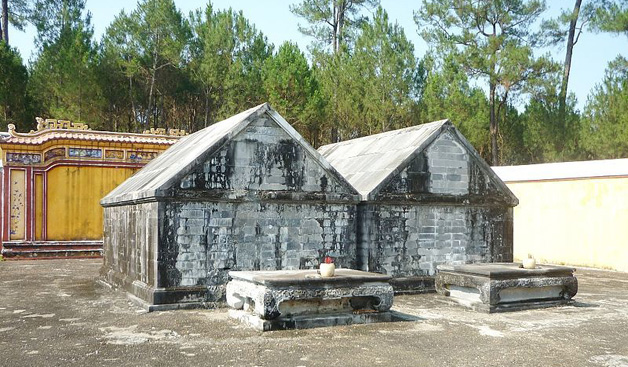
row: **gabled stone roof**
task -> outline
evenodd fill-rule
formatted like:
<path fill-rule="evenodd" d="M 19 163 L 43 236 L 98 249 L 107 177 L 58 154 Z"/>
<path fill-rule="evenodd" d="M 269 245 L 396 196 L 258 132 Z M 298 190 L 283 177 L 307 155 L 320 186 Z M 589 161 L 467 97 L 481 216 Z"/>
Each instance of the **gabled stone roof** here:
<path fill-rule="evenodd" d="M 322 146 L 318 150 L 354 187 L 366 199 L 367 195 L 376 189 L 386 178 L 390 176 L 406 162 L 415 152 L 423 149 L 437 136 L 443 126 L 451 123 L 447 120 L 442 120 L 397 130 L 382 133 Z"/>
<path fill-rule="evenodd" d="M 169 189 L 177 182 L 202 163 L 214 152 L 245 129 L 252 122 L 265 113 L 273 120 L 295 141 L 302 147 L 309 156 L 317 161 L 324 169 L 328 171 L 357 196 L 351 185 L 286 121 L 276 111 L 272 109 L 268 103 L 260 105 L 240 113 L 183 138 L 128 179 L 101 200 L 102 206 L 117 205 L 127 202 L 135 202 L 157 197 L 165 197 L 170 195 Z"/>
<path fill-rule="evenodd" d="M 471 145 L 454 126 L 448 119 L 433 122 L 345 141 L 320 147 L 318 150 L 354 187 L 360 194 L 363 201 L 372 200 L 378 192 L 394 176 L 400 172 L 415 158 L 422 152 L 440 135 L 447 130 L 455 134 L 468 153 L 479 166 L 484 171 L 512 205 L 517 205 L 518 200 Z"/>

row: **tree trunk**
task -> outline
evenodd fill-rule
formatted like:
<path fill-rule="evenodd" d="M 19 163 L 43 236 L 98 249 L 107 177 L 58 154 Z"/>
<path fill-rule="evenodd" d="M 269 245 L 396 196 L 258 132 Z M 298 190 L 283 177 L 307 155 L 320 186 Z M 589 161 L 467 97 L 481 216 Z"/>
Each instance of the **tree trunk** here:
<path fill-rule="evenodd" d="M 156 58 L 153 63 L 153 68 L 152 68 L 150 85 L 149 92 L 148 104 L 147 109 L 147 113 L 146 117 L 147 119 L 145 123 L 146 125 L 146 129 L 150 129 L 151 111 L 153 100 L 154 87 L 156 76 Z"/>
<path fill-rule="evenodd" d="M 339 1 L 337 5 L 336 4 L 337 10 L 337 17 L 335 21 L 336 27 L 336 31 L 334 36 L 336 41 L 335 52 L 338 53 L 341 47 L 344 27 L 344 21 L 346 9 L 347 6 L 346 1 Z"/>
<path fill-rule="evenodd" d="M 495 166 L 499 164 L 499 159 L 497 139 L 498 135 L 498 123 L 496 113 L 495 99 L 496 89 L 496 84 L 492 79 L 489 86 L 490 92 L 489 102 L 490 108 L 490 130 L 491 148 L 492 160 L 491 164 Z"/>
<path fill-rule="evenodd" d="M 208 126 L 209 114 L 209 95 L 210 91 L 207 89 L 206 88 L 205 95 L 205 99 L 204 118 L 204 127 L 206 127 Z"/>
<path fill-rule="evenodd" d="M 133 77 L 129 76 L 129 98 L 131 102 L 132 116 L 131 122 L 132 121 L 137 122 L 138 117 L 132 90 L 133 88 L 132 78 Z M 134 123 L 133 122 L 134 128 L 132 129 L 134 129 L 136 124 Z"/>
<path fill-rule="evenodd" d="M 339 54 L 341 50 L 343 31 L 345 24 L 345 14 L 347 6 L 346 0 L 335 0 L 332 5 L 333 7 L 333 36 L 332 34 L 333 42 L 333 50 L 335 55 Z M 340 133 L 337 125 L 333 125 L 330 132 L 331 143 L 336 143 L 340 141 Z M 335 103 L 337 99 L 337 92 L 335 87 L 333 98 Z"/>
<path fill-rule="evenodd" d="M 338 26 L 339 26 L 337 18 L 338 16 L 338 8 L 336 4 L 334 2 L 333 7 L 333 16 L 332 14 L 333 20 L 333 28 L 332 41 L 333 43 L 332 48 L 334 53 L 338 53 L 338 37 L 337 39 L 338 33 Z"/>
<path fill-rule="evenodd" d="M 491 152 L 492 160 L 491 164 L 495 166 L 499 165 L 498 136 L 498 120 L 496 114 L 496 106 L 495 106 L 497 82 L 495 78 L 497 71 L 497 50 L 492 50 L 492 54 L 490 56 L 491 67 L 489 81 L 489 92 L 490 96 L 489 100 L 490 116 L 490 125 L 489 129 L 491 142 Z M 492 35 L 489 37 L 489 41 L 497 36 L 497 28 L 496 23 L 493 23 Z"/>
<path fill-rule="evenodd" d="M 8 45 L 9 43 L 8 28 L 9 23 L 8 20 L 8 0 L 2 0 L 2 12 L 1 16 L 0 35 L 0 40 L 4 40 Z"/>
<path fill-rule="evenodd" d="M 563 79 L 562 77 L 559 99 L 559 117 L 564 128 L 566 118 L 565 116 L 566 106 L 567 90 L 569 78 L 572 57 L 576 27 L 582 0 L 576 0 L 574 8 L 570 22 L 567 42 L 566 53 L 564 64 Z"/>

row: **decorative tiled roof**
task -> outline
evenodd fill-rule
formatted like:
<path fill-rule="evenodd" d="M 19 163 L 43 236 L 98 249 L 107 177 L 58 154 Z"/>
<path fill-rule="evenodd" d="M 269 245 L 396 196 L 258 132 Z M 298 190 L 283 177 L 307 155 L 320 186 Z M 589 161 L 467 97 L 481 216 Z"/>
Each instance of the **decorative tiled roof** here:
<path fill-rule="evenodd" d="M 48 124 L 42 127 L 41 119 L 38 119 L 38 130 L 27 133 L 19 133 L 15 131 L 15 126 L 11 124 L 8 125 L 8 134 L 4 133 L 0 136 L 0 141 L 4 144 L 29 145 L 40 145 L 49 141 L 56 140 L 72 140 L 106 142 L 134 143 L 164 145 L 170 145 L 179 140 L 181 134 L 181 130 L 172 130 L 173 135 L 159 134 L 148 134 L 124 133 L 90 130 L 88 126 L 83 124 L 73 124 L 68 121 L 58 120 L 45 120 Z M 52 125 L 50 121 L 61 121 L 61 123 Z M 159 132 L 165 132 L 165 129 L 159 129 Z"/>

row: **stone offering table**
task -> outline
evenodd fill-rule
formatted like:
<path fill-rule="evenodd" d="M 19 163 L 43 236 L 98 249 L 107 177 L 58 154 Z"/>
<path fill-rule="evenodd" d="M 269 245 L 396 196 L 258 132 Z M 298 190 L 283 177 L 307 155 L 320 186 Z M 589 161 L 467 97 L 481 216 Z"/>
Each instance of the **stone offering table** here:
<path fill-rule="evenodd" d="M 230 315 L 262 331 L 271 330 L 341 325 L 387 321 L 391 321 L 390 309 L 393 302 L 393 289 L 389 282 L 391 276 L 348 269 L 336 269 L 336 275 L 328 278 L 321 277 L 316 270 L 252 271 L 232 271 L 228 273 L 232 279 L 227 286 L 227 303 L 232 309 Z"/>
<path fill-rule="evenodd" d="M 567 267 L 547 265 L 539 265 L 534 269 L 523 269 L 519 263 L 487 263 L 483 264 L 451 265 L 441 265 L 437 267 L 439 271 L 436 277 L 436 288 L 438 293 L 451 297 L 465 306 L 484 312 L 502 312 L 569 304 L 577 292 L 578 288 L 577 278 L 572 275 L 575 269 Z"/>

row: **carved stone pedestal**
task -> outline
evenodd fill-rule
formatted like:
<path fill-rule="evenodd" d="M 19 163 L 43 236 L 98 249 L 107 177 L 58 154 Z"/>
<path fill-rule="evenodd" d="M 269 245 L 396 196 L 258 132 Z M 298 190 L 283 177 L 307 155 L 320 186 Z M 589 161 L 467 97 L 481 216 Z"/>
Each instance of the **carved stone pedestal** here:
<path fill-rule="evenodd" d="M 573 276 L 574 268 L 548 265 L 539 265 L 534 269 L 523 269 L 519 263 L 487 263 L 483 264 L 453 265 L 439 265 L 436 280 L 436 290 L 441 294 L 451 297 L 465 306 L 484 312 L 495 312 L 512 311 L 569 304 L 577 292 L 578 288 L 577 278 Z"/>
<path fill-rule="evenodd" d="M 227 303 L 232 309 L 230 314 L 251 326 L 264 331 L 271 330 L 328 326 L 387 321 L 391 321 L 390 309 L 393 302 L 393 287 L 388 283 L 390 276 L 347 269 L 337 269 L 334 277 L 321 277 L 316 270 L 260 271 L 233 271 L 228 274 L 232 279 L 227 286 Z"/>

